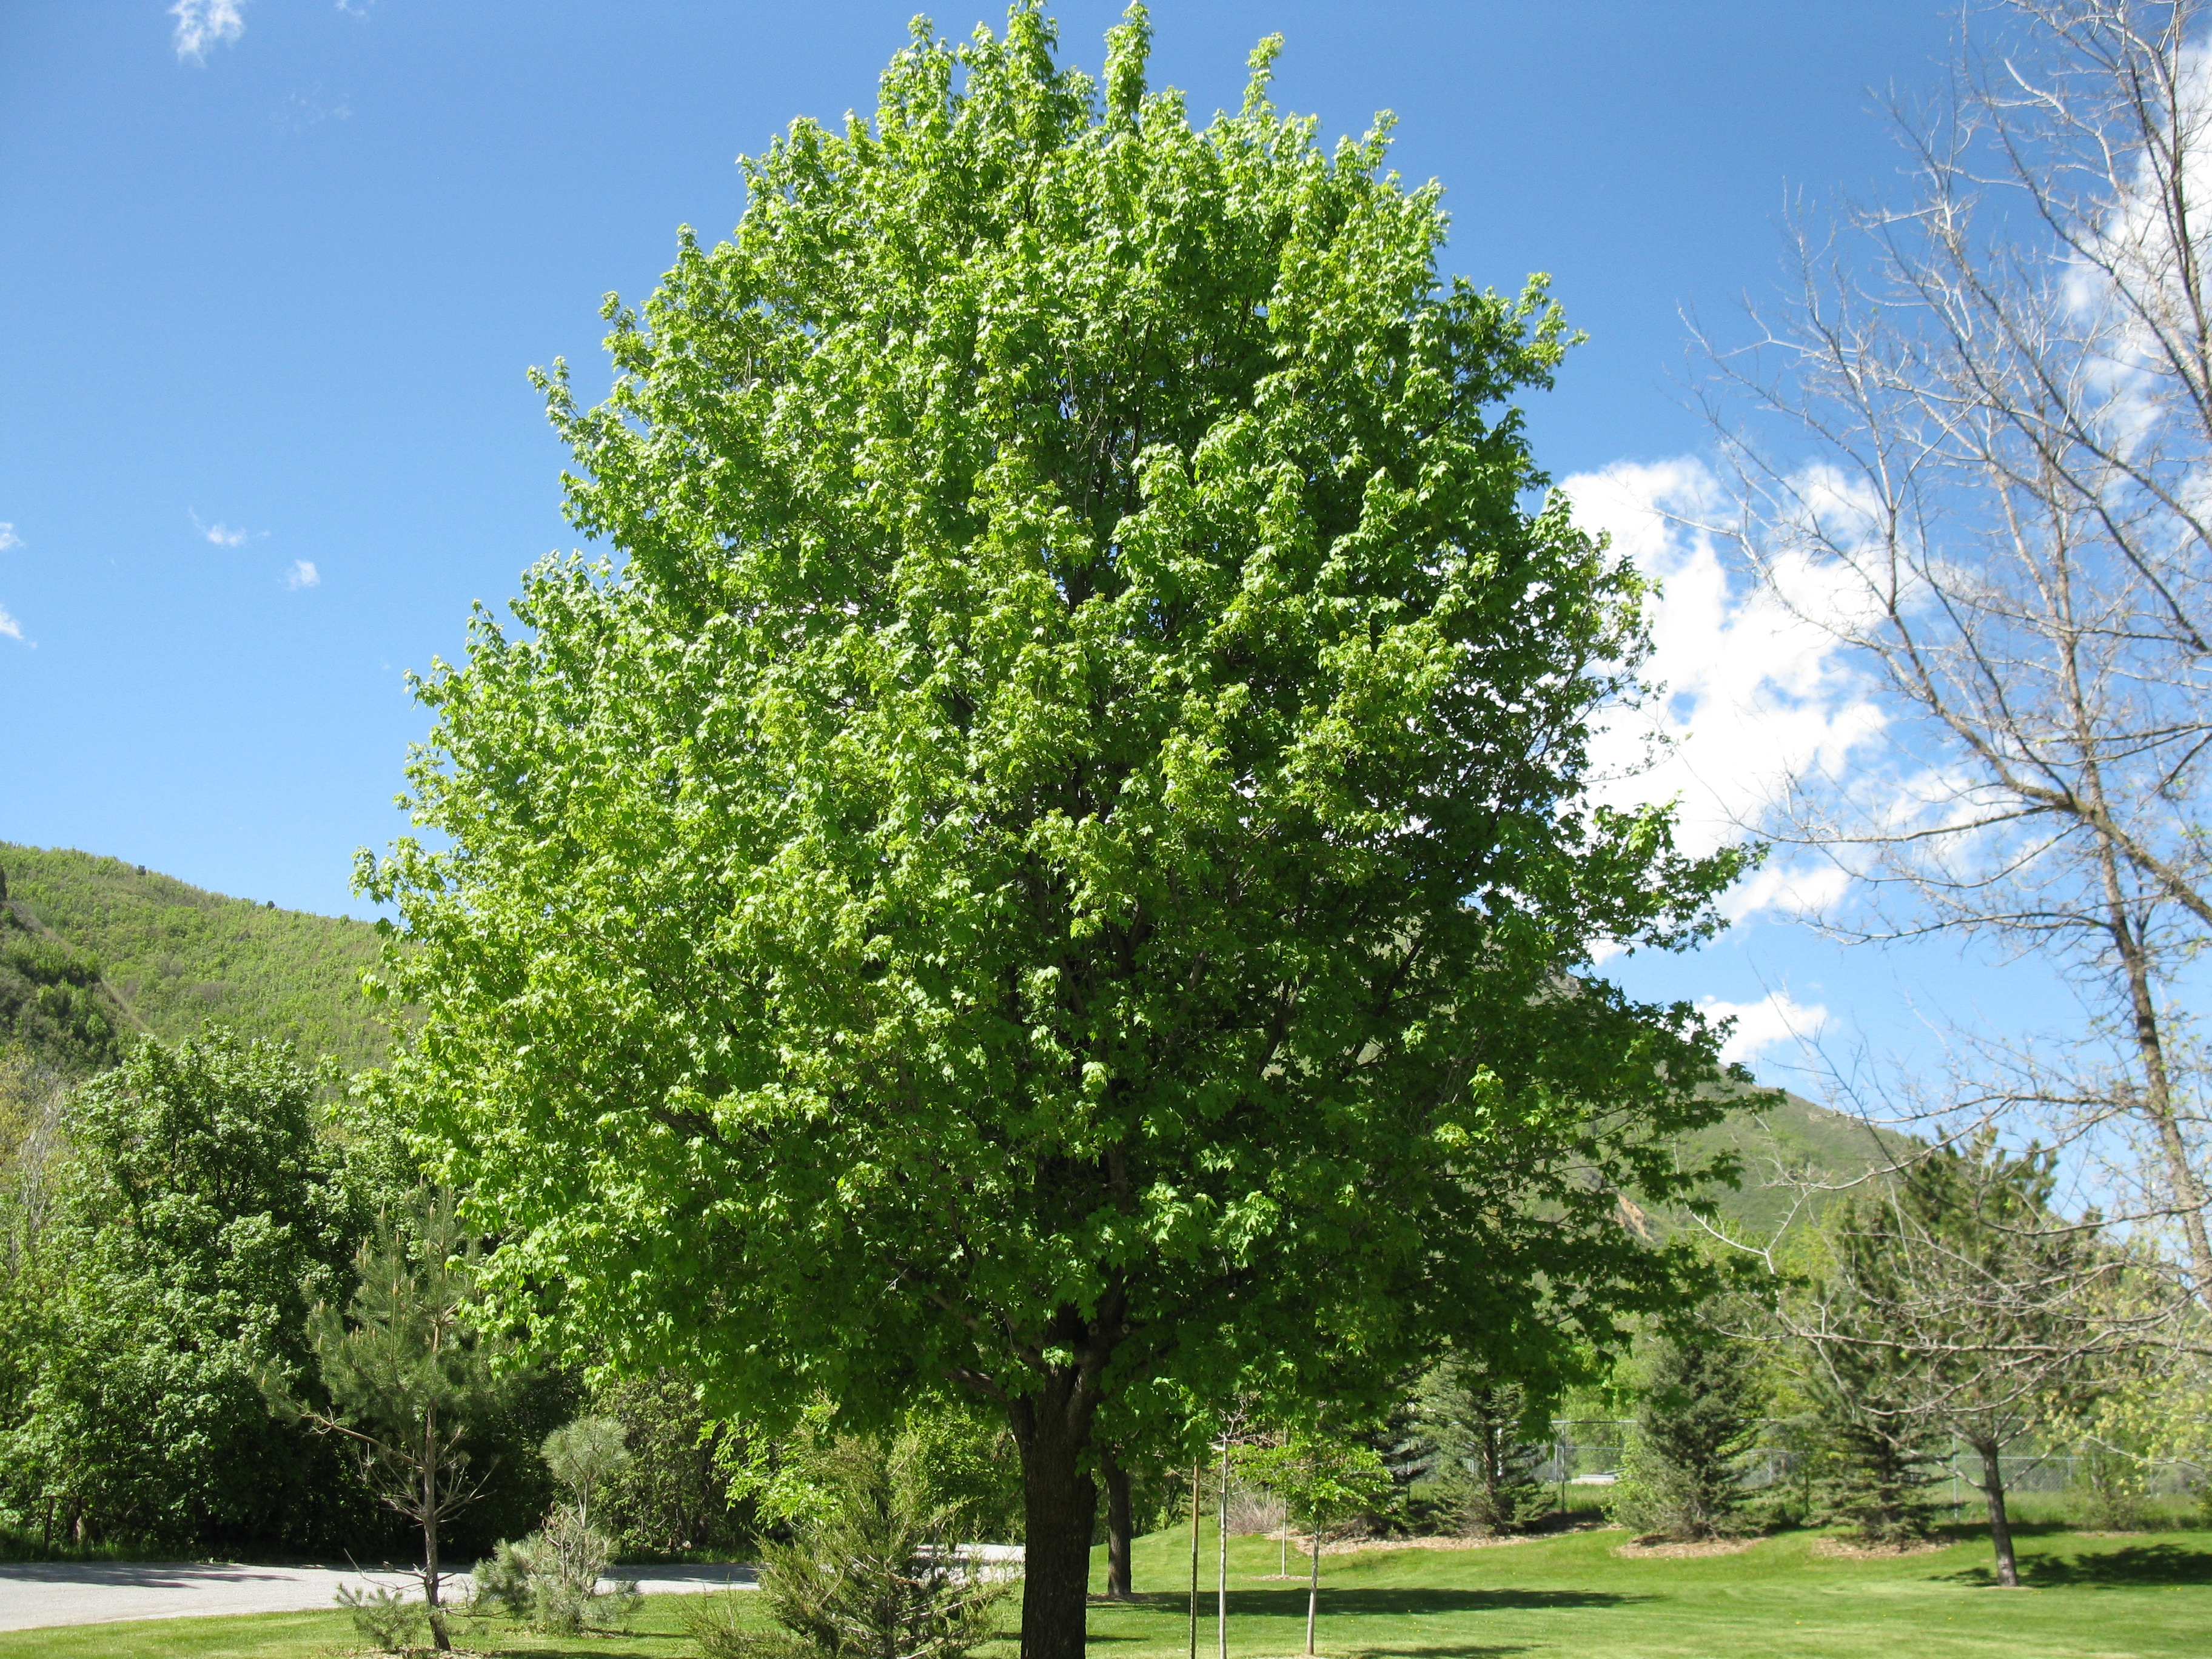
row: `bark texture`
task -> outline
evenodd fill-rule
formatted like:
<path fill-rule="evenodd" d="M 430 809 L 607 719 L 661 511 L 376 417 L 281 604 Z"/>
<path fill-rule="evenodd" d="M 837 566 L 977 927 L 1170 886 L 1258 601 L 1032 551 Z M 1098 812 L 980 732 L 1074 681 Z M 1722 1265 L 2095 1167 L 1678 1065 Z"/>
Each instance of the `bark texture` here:
<path fill-rule="evenodd" d="M 1996 1577 L 2001 1587 L 2019 1588 L 2019 1580 L 2012 1538 L 2009 1527 L 1999 1445 L 1991 1440 L 1973 1443 L 1982 1463 L 1984 1476 L 1982 1486 L 1986 1502 L 1995 1555 Z"/>
<path fill-rule="evenodd" d="M 1090 1553 L 1097 1508 L 1097 1485 L 1082 1465 L 1088 1444 L 1095 1395 L 1083 1373 L 1069 1367 L 1050 1372 L 1042 1389 L 1010 1402 L 1010 1418 L 1022 1460 L 1026 1534 L 1020 1659 L 1080 1659 L 1085 1651 Z"/>
<path fill-rule="evenodd" d="M 1131 1555 L 1133 1525 L 1132 1476 L 1110 1451 L 1102 1452 L 1098 1461 L 1107 1498 L 1107 1576 L 1105 1595 L 1109 1600 L 1126 1600 L 1133 1595 Z"/>

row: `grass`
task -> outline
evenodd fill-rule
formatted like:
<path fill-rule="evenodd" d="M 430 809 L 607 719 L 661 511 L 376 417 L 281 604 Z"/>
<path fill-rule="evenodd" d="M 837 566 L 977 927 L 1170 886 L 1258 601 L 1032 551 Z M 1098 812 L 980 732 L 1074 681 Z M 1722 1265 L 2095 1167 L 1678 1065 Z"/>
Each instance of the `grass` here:
<path fill-rule="evenodd" d="M 1898 1652 L 1933 1659 L 2003 1655 L 2008 1659 L 2200 1659 L 2212 1610 L 2212 1533 L 2103 1538 L 2039 1528 L 2019 1540 L 2026 1591 L 1993 1589 L 1987 1540 L 1966 1528 L 1950 1547 L 1917 1556 L 1869 1560 L 1824 1559 L 1813 1553 L 1817 1533 L 1784 1533 L 1736 1555 L 1625 1561 L 1613 1553 L 1626 1534 L 1595 1530 L 1468 1552 L 1378 1551 L 1324 1559 L 1320 1649 L 1328 1656 L 1401 1655 L 1418 1659 L 1481 1659 L 1507 1654 L 1537 1659 L 1855 1659 Z M 1135 1566 L 1139 1589 L 1180 1577 L 1184 1593 L 1148 1596 L 1141 1607 L 1094 1612 L 1091 1644 L 1111 1659 L 1165 1659 L 1187 1650 L 1188 1540 L 1154 1536 L 1139 1545 Z M 1231 1654 L 1279 1656 L 1303 1651 L 1304 1586 L 1263 1583 L 1275 1553 L 1256 1540 L 1232 1543 Z M 1212 1650 L 1211 1540 L 1202 1547 L 1201 1650 Z"/>
<path fill-rule="evenodd" d="M 2027 1589 L 1994 1589 L 1986 1539 L 1966 1528 L 1947 1548 L 1915 1556 L 1870 1560 L 1825 1559 L 1814 1553 L 1819 1534 L 1785 1532 L 1736 1555 L 1625 1561 L 1613 1553 L 1626 1534 L 1590 1530 L 1470 1552 L 1382 1550 L 1324 1558 L 1319 1649 L 1329 1659 L 1863 1659 L 1894 1653 L 1941 1659 L 2202 1659 L 2212 1617 L 2212 1532 L 2096 1537 L 2031 1525 L 2019 1541 Z M 359 1647 L 347 1619 L 337 1612 L 131 1623 L 0 1634 L 0 1659 L 324 1659 Z M 1188 1534 L 1160 1534 L 1139 1540 L 1133 1555 L 1139 1598 L 1133 1605 L 1093 1604 L 1090 1645 L 1102 1659 L 1178 1659 L 1188 1653 Z M 1305 1586 L 1274 1579 L 1276 1547 L 1258 1538 L 1231 1540 L 1230 1648 L 1233 1659 L 1278 1659 L 1303 1650 Z M 630 1634 L 556 1639 L 485 1626 L 460 1633 L 463 1646 L 499 1655 L 690 1657 L 676 1596 L 648 1597 Z M 1201 1656 L 1213 1655 L 1214 1540 L 1210 1528 L 1202 1538 Z M 1013 1659 L 1011 1639 L 988 1651 L 983 1659 Z"/>
<path fill-rule="evenodd" d="M 347 1613 L 333 1611 L 137 1621 L 0 1633 L 0 1652 L 11 1659 L 330 1659 L 365 1651 Z M 457 1647 L 471 1652 L 532 1656 L 532 1659 L 691 1659 L 697 1650 L 683 1632 L 676 1595 L 647 1597 L 626 1634 L 594 1634 L 576 1638 L 546 1637 L 458 1620 L 453 1632 Z"/>

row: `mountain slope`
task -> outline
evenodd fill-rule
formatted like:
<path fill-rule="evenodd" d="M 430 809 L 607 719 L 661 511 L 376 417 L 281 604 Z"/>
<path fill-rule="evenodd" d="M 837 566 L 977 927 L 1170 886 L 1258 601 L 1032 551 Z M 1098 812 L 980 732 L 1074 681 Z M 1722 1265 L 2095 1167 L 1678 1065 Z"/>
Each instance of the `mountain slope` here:
<path fill-rule="evenodd" d="M 49 935 L 24 906 L 0 902 L 0 1034 L 12 1033 L 15 1042 L 30 1054 L 67 1076 L 100 1070 L 119 1059 L 118 1042 L 130 1022 L 114 997 L 105 988 L 97 958 Z"/>
<path fill-rule="evenodd" d="M 349 1069 L 378 1064 L 388 1051 L 388 1036 L 359 988 L 360 974 L 377 958 L 378 939 L 368 923 L 275 908 L 214 893 L 119 860 L 78 852 L 0 844 L 7 901 L 0 915 L 0 1042 L 14 1038 L 56 1065 L 77 1074 L 112 1061 L 93 1030 L 95 1015 L 113 1025 L 119 1038 L 143 1030 L 173 1042 L 197 1034 L 209 1019 L 229 1025 L 244 1035 L 292 1042 L 307 1058 L 330 1054 Z M 9 1000 L 10 974 L 31 992 Z"/>
<path fill-rule="evenodd" d="M 1705 1158 L 1724 1152 L 1735 1153 L 1742 1170 L 1740 1190 L 1715 1194 L 1723 1218 L 1745 1237 L 1771 1237 L 1801 1203 L 1806 1183 L 1833 1184 L 1853 1181 L 1872 1169 L 1884 1168 L 1908 1155 L 1918 1143 L 1910 1138 L 1822 1107 L 1794 1094 L 1784 1093 L 1778 1104 L 1761 1112 L 1741 1111 L 1686 1139 L 1686 1153 Z M 1814 1191 L 1804 1208 L 1817 1212 L 1829 1196 Z"/>

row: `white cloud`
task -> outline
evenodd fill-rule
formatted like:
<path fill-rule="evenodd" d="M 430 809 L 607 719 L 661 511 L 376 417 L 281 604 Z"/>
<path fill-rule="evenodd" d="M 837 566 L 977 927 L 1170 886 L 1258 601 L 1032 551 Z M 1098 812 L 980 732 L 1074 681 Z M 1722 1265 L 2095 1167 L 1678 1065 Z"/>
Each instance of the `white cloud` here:
<path fill-rule="evenodd" d="M 4 636 L 20 641 L 22 638 L 20 625 L 3 606 L 0 606 L 0 636 Z"/>
<path fill-rule="evenodd" d="M 246 0 L 177 0 L 168 11 L 176 20 L 173 40 L 179 60 L 203 63 L 210 46 L 235 42 L 244 33 L 243 9 Z"/>
<path fill-rule="evenodd" d="M 1803 1044 L 1818 1036 L 1829 1022 L 1825 1006 L 1799 1004 L 1785 992 L 1777 991 L 1756 1002 L 1741 1005 L 1708 997 L 1700 1002 L 1700 1012 L 1713 1022 L 1733 1019 L 1736 1024 L 1720 1051 L 1723 1061 L 1747 1063 L 1770 1048 L 1786 1044 Z"/>
<path fill-rule="evenodd" d="M 20 548 L 24 544 L 21 540 L 15 533 L 12 522 L 0 521 L 0 551 Z"/>
<path fill-rule="evenodd" d="M 297 560 L 283 575 L 284 585 L 292 591 L 319 586 L 319 575 L 315 563 L 304 560 Z"/>
<path fill-rule="evenodd" d="M 272 120 L 280 130 L 296 136 L 326 120 L 343 121 L 349 119 L 352 112 L 343 95 L 335 104 L 324 101 L 319 84 L 313 94 L 291 93 L 272 113 Z"/>
<path fill-rule="evenodd" d="M 1729 568 L 1711 534 L 1694 526 L 1722 504 L 1718 483 L 1702 461 L 1686 457 L 1649 465 L 1624 464 L 1567 479 L 1562 486 L 1583 527 L 1603 531 L 1661 589 L 1647 605 L 1653 650 L 1642 672 L 1659 691 L 1643 708 L 1620 711 L 1598 733 L 1593 749 L 1601 799 L 1620 806 L 1676 799 L 1680 845 L 1695 856 L 1741 840 L 1779 802 L 1792 776 L 1842 774 L 1856 750 L 1881 735 L 1885 723 L 1872 686 L 1827 630 L 1805 618 L 1835 613 L 1854 590 L 1850 575 L 1802 559 L 1778 563 L 1780 595 Z M 1841 897 L 1841 874 L 1822 866 L 1769 867 L 1740 887 L 1725 905 L 1732 918 Z"/>
<path fill-rule="evenodd" d="M 202 523 L 194 512 L 190 516 L 196 528 L 208 543 L 227 548 L 234 548 L 243 545 L 249 538 L 249 532 L 228 527 L 220 521 L 210 525 Z"/>
<path fill-rule="evenodd" d="M 1850 885 L 1850 874 L 1832 862 L 1805 862 L 1792 866 L 1771 861 L 1740 883 L 1719 900 L 1717 909 L 1729 921 L 1740 921 L 1768 909 L 1784 916 L 1817 915 L 1832 911 L 1842 900 Z"/>

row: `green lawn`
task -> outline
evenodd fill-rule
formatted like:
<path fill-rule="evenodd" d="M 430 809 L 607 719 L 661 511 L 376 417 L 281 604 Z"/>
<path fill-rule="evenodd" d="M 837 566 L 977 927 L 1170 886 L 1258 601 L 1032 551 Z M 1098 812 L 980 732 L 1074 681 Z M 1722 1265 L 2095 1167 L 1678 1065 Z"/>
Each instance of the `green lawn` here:
<path fill-rule="evenodd" d="M 2097 1539 L 2052 1529 L 2019 1540 L 2026 1590 L 1993 1589 L 1986 1538 L 1972 1537 L 1940 1552 L 1882 1560 L 1823 1559 L 1812 1554 L 1814 1534 L 1782 1534 L 1737 1555 L 1626 1561 L 1612 1553 L 1626 1534 L 1594 1531 L 1468 1552 L 1395 1551 L 1324 1558 L 1320 1649 L 1327 1656 L 1402 1655 L 1421 1659 L 1485 1659 L 1494 1654 L 1542 1659 L 1863 1659 L 1894 1654 L 1925 1659 L 2004 1655 L 2007 1659 L 2203 1659 L 2212 1651 L 2212 1534 L 2198 1532 Z M 1133 1565 L 1140 1593 L 1180 1580 L 1183 1593 L 1149 1597 L 1140 1609 L 1097 1608 L 1091 1621 L 1093 1643 L 1108 1659 L 1165 1659 L 1187 1652 L 1188 1537 L 1141 1540 Z M 1249 1576 L 1274 1571 L 1275 1551 L 1255 1540 L 1232 1543 L 1231 1653 L 1273 1656 L 1302 1653 L 1305 1590 Z M 1211 1538 L 1202 1551 L 1201 1659 L 1213 1651 Z"/>
<path fill-rule="evenodd" d="M 330 1659 L 365 1651 L 348 1615 L 337 1610 L 328 1613 L 283 1613 L 126 1622 L 0 1633 L 0 1654 L 9 1659 Z M 566 1638 L 538 1637 L 502 1626 L 479 1626 L 468 1620 L 456 1621 L 455 1646 L 471 1652 L 533 1656 L 533 1659 L 610 1659 L 617 1655 L 628 1659 L 693 1659 L 696 1648 L 682 1632 L 674 1596 L 648 1597 L 633 1622 L 632 1633 Z"/>
<path fill-rule="evenodd" d="M 1485 1550 L 1374 1552 L 1324 1558 L 1321 1651 L 1334 1659 L 1384 1655 L 1443 1659 L 1869 1659 L 1894 1654 L 1921 1659 L 2201 1659 L 2212 1651 L 2212 1532 L 2179 1532 L 2102 1538 L 2037 1528 L 2020 1540 L 2027 1590 L 1992 1589 L 1986 1539 L 1971 1535 L 1940 1552 L 1878 1561 L 1818 1559 L 1812 1534 L 1784 1534 L 1735 1556 L 1625 1561 L 1612 1553 L 1625 1534 L 1587 1532 Z M 0 1634 L 0 1659 L 325 1659 L 356 1645 L 347 1620 L 337 1613 L 133 1623 Z M 1093 1607 L 1091 1639 L 1101 1659 L 1177 1659 L 1187 1653 L 1188 1535 L 1154 1534 L 1136 1546 L 1137 1605 Z M 1302 1652 L 1304 1585 L 1273 1580 L 1278 1553 L 1262 1540 L 1236 1539 L 1231 1548 L 1231 1650 L 1243 1659 L 1278 1659 Z M 561 1640 L 484 1627 L 463 1633 L 465 1646 L 498 1654 L 690 1656 L 672 1596 L 648 1600 L 632 1634 Z M 1213 1539 L 1204 1538 L 1201 1659 L 1213 1655 Z M 986 1659 L 1012 1659 L 1012 1642 Z"/>

